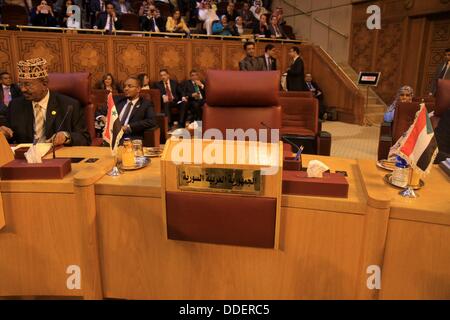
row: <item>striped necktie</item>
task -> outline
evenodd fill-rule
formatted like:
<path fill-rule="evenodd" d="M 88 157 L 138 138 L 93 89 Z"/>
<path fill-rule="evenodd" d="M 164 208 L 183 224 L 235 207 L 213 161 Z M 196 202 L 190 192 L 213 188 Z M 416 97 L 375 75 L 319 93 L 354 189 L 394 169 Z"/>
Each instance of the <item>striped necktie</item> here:
<path fill-rule="evenodd" d="M 34 136 L 35 142 L 45 142 L 45 138 L 44 125 L 45 121 L 44 114 L 44 109 L 38 104 L 34 105 L 35 111 L 35 138 Z"/>

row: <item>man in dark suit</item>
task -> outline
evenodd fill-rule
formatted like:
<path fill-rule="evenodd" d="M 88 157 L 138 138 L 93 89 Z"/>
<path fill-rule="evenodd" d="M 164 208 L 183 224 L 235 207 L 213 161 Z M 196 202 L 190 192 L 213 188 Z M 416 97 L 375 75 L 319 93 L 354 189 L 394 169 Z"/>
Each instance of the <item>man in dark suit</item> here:
<path fill-rule="evenodd" d="M 21 92 L 20 88 L 16 85 L 12 83 L 11 75 L 7 72 L 2 72 L 0 75 L 1 90 L 0 91 L 0 126 L 5 124 L 6 121 L 7 109 L 12 99 L 16 98 L 21 96 Z"/>
<path fill-rule="evenodd" d="M 260 57 L 255 57 L 256 51 L 254 42 L 246 42 L 243 47 L 246 53 L 246 57 L 242 60 L 239 63 L 239 69 L 242 71 L 264 71 L 264 63 Z"/>
<path fill-rule="evenodd" d="M 179 112 L 179 124 L 181 128 L 185 128 L 185 117 L 186 105 L 187 99 L 184 97 L 182 88 L 175 80 L 171 80 L 169 72 L 167 69 L 160 69 L 160 75 L 161 81 L 157 82 L 154 86 L 155 88 L 160 90 L 161 94 L 162 105 L 164 106 L 164 110 L 165 114 L 168 118 L 169 125 L 173 125 L 172 124 L 171 108 L 177 108 Z"/>
<path fill-rule="evenodd" d="M 444 63 L 441 64 L 437 69 L 435 79 L 433 79 L 432 86 L 432 90 L 429 95 L 434 95 L 436 94 L 437 86 L 437 82 L 439 79 L 443 79 L 450 80 L 450 48 L 449 48 L 445 50 L 445 56 Z"/>
<path fill-rule="evenodd" d="M 11 143 L 51 142 L 55 145 L 90 145 L 90 136 L 86 128 L 85 118 L 84 113 L 78 101 L 67 96 L 49 90 L 48 85 L 47 64 L 45 59 L 39 58 L 19 62 L 19 80 L 23 96 L 12 100 L 8 109 L 6 126 L 0 127 L 0 130 Z"/>
<path fill-rule="evenodd" d="M 435 130 L 435 135 L 438 146 L 439 151 L 437 156 L 434 163 L 439 163 L 446 160 L 448 158 L 450 158 L 450 109 L 447 109 L 443 114 Z"/>
<path fill-rule="evenodd" d="M 289 49 L 288 54 L 292 60 L 292 62 L 287 72 L 287 76 L 286 80 L 287 84 L 287 91 L 307 91 L 306 84 L 305 85 L 304 64 L 302 59 L 300 56 L 300 49 L 296 46 Z"/>
<path fill-rule="evenodd" d="M 122 29 L 122 26 L 120 18 L 116 13 L 114 5 L 111 3 L 107 3 L 106 6 L 106 12 L 102 12 L 98 17 L 96 24 L 96 28 L 98 29 L 102 29 L 106 30 L 111 33 L 113 31 Z"/>
<path fill-rule="evenodd" d="M 191 110 L 192 114 L 192 120 L 196 121 L 198 120 L 202 120 L 202 109 L 205 102 L 205 85 L 201 81 L 198 72 L 195 70 L 191 70 L 190 75 L 190 80 L 186 80 L 184 87 L 185 90 L 184 95 L 186 97 L 188 106 L 188 110 Z"/>
<path fill-rule="evenodd" d="M 275 70 L 277 70 L 277 62 L 275 58 L 276 50 L 275 46 L 271 44 L 267 44 L 265 48 L 265 54 L 260 57 L 264 62 L 264 70 L 270 71 Z"/>
<path fill-rule="evenodd" d="M 91 26 L 94 26 L 95 25 L 96 17 L 101 13 L 106 11 L 106 2 L 108 1 L 102 0 L 90 0 L 89 6 L 88 10 L 89 9 L 90 20 Z"/>
<path fill-rule="evenodd" d="M 165 27 L 166 23 L 164 18 L 159 14 L 155 6 L 150 4 L 148 14 L 146 18 L 143 23 L 143 27 L 144 31 L 157 32 L 165 32 Z"/>
<path fill-rule="evenodd" d="M 325 112 L 325 107 L 323 103 L 323 93 L 317 83 L 313 81 L 313 79 L 312 75 L 308 73 L 308 74 L 305 75 L 305 83 L 307 88 L 313 95 L 313 97 L 317 98 L 319 103 L 319 117 L 325 120 L 327 118 L 327 114 Z"/>
<path fill-rule="evenodd" d="M 124 133 L 123 138 L 139 139 L 143 139 L 144 133 L 145 130 L 153 128 L 157 126 L 154 111 L 153 104 L 140 96 L 141 88 L 141 81 L 136 77 L 129 77 L 124 83 L 123 88 L 125 97 L 119 97 L 115 99 L 115 104 Z M 106 118 L 107 108 L 103 108 L 100 113 L 101 115 L 97 116 L 96 119 L 106 122 Z"/>

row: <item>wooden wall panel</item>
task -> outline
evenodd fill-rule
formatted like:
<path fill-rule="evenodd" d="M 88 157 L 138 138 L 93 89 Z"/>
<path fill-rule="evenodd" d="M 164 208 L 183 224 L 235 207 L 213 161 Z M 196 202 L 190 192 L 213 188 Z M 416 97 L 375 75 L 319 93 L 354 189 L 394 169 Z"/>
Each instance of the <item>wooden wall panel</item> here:
<path fill-rule="evenodd" d="M 176 80 L 182 80 L 186 78 L 189 71 L 186 65 L 187 58 L 186 41 L 160 40 L 155 40 L 154 44 L 155 50 L 155 58 L 154 73 L 158 78 L 159 74 L 159 70 L 166 67 Z"/>
<path fill-rule="evenodd" d="M 408 85 L 412 86 L 418 96 L 427 95 L 430 90 L 431 82 L 435 75 L 437 66 L 444 61 L 444 49 L 450 45 L 450 7 L 447 1 L 436 0 L 420 1 L 386 0 L 384 1 L 371 1 L 353 5 L 351 43 L 349 58 L 349 64 L 357 71 L 381 71 L 382 75 L 379 85 L 375 90 L 386 103 L 391 103 L 399 86 Z M 381 14 L 382 30 L 367 30 L 366 21 L 368 17 L 366 10 L 371 3 L 381 6 Z"/>
<path fill-rule="evenodd" d="M 20 59 L 28 59 L 40 57 L 44 57 L 48 63 L 48 68 L 49 72 L 64 72 L 63 63 L 63 55 L 62 40 L 60 37 L 56 37 L 44 36 L 41 32 L 39 37 L 31 37 L 18 35 L 17 39 L 18 43 L 18 55 Z"/>
<path fill-rule="evenodd" d="M 222 69 L 223 50 L 221 42 L 216 41 L 204 43 L 205 42 L 196 41 L 192 43 L 192 50 L 191 54 L 192 68 L 200 72 L 201 76 L 204 77 L 206 73 L 206 70 L 211 69 L 219 70 Z"/>
<path fill-rule="evenodd" d="M 109 71 L 107 68 L 108 61 L 107 60 L 107 45 L 106 41 L 102 41 L 94 38 L 80 39 L 76 37 L 68 39 L 70 67 L 70 72 L 78 72 L 87 71 L 92 74 L 92 83 L 93 85 L 102 79 L 102 76 Z"/>
<path fill-rule="evenodd" d="M 4 70 L 11 73 L 15 73 L 15 70 L 13 70 L 11 51 L 12 52 L 11 46 L 10 39 L 11 38 L 3 36 L 0 36 L 0 70 Z"/>
<path fill-rule="evenodd" d="M 143 40 L 139 41 L 133 41 L 113 40 L 113 50 L 115 59 L 114 60 L 115 72 L 116 72 L 118 81 L 124 81 L 129 76 L 136 76 L 140 73 L 149 73 L 148 63 L 147 58 L 149 54 L 149 46 L 148 41 Z"/>

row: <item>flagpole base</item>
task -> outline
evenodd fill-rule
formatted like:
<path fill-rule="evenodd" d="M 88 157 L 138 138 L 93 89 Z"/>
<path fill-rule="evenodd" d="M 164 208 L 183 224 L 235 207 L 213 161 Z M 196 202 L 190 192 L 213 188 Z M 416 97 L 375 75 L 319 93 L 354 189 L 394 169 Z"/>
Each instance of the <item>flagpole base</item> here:
<path fill-rule="evenodd" d="M 411 198 L 416 198 L 418 197 L 412 187 L 408 186 L 407 188 L 399 192 L 399 193 L 402 197 Z"/>
<path fill-rule="evenodd" d="M 117 166 L 114 166 L 111 171 L 106 174 L 109 176 L 120 176 L 122 172 Z"/>

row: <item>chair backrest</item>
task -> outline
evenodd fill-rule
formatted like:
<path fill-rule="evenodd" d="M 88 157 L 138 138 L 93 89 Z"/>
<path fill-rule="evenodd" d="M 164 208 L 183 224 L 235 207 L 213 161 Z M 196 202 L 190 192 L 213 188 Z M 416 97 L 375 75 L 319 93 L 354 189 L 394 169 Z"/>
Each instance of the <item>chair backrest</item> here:
<path fill-rule="evenodd" d="M 226 137 L 226 129 L 242 129 L 245 131 L 249 129 L 267 129 L 264 125 L 274 129 L 280 129 L 281 125 L 281 107 L 279 103 L 278 90 L 280 75 L 278 71 L 271 71 L 249 72 L 235 71 L 207 70 L 206 101 L 203 112 L 203 131 L 213 128 L 220 130 L 225 140 Z"/>
<path fill-rule="evenodd" d="M 313 98 L 313 95 L 311 91 L 280 91 L 279 93 L 280 97 L 294 97 L 309 98 Z"/>
<path fill-rule="evenodd" d="M 121 15 L 121 19 L 122 25 L 124 30 L 131 31 L 139 31 L 140 27 L 139 20 L 139 16 L 135 14 L 123 14 Z"/>
<path fill-rule="evenodd" d="M 24 7 L 17 5 L 3 5 L 2 8 L 2 23 L 4 24 L 8 24 L 12 26 L 19 25 L 28 25 L 28 13 L 25 7 Z"/>
<path fill-rule="evenodd" d="M 92 141 L 96 138 L 95 127 L 95 107 L 91 102 L 91 80 L 90 73 L 86 72 L 80 72 L 78 73 L 49 73 L 49 82 L 48 86 L 50 90 L 69 96 L 79 101 L 84 110 L 86 125 Z"/>
<path fill-rule="evenodd" d="M 167 3 L 162 2 L 160 1 L 156 1 L 155 4 L 156 8 L 159 9 L 161 16 L 166 17 L 168 17 L 172 15 L 172 13 L 170 5 Z"/>
<path fill-rule="evenodd" d="M 161 111 L 161 94 L 159 89 L 151 89 L 149 90 L 141 90 L 141 96 L 150 101 L 154 104 L 153 105 L 155 113 L 160 113 Z"/>
<path fill-rule="evenodd" d="M 318 133 L 319 129 L 319 111 L 318 100 L 312 97 L 308 98 L 300 97 L 280 97 L 280 103 L 282 107 L 282 127 L 289 127 L 302 128 L 310 130 L 316 134 Z"/>
<path fill-rule="evenodd" d="M 450 108 L 450 80 L 440 79 L 439 78 L 437 85 L 436 96 L 436 100 L 435 115 L 439 117 L 443 115 L 446 110 Z"/>

